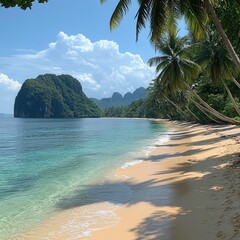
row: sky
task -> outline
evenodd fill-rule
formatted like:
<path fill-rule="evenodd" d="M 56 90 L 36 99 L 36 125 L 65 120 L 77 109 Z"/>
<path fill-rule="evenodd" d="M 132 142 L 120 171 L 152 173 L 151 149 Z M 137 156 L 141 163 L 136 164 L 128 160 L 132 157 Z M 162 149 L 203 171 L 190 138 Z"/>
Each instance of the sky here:
<path fill-rule="evenodd" d="M 49 2 L 44 4 L 35 3 L 31 10 L 23 10 L 16 8 L 9 8 L 7 9 L 0 7 L 1 36 L 0 41 L 0 113 L 13 113 L 14 100 L 23 83 L 26 79 L 35 78 L 39 75 L 47 73 L 62 74 L 69 74 L 79 80 L 83 87 L 83 90 L 88 97 L 94 97 L 100 99 L 104 97 L 109 97 L 116 91 L 121 93 L 132 92 L 139 87 L 147 87 L 155 75 L 155 70 L 146 64 L 149 59 L 157 54 L 150 44 L 148 36 L 148 29 L 144 29 L 140 34 L 139 39 L 136 43 L 135 21 L 134 17 L 137 11 L 137 1 L 133 1 L 130 10 L 121 23 L 119 27 L 110 32 L 109 24 L 109 20 L 118 0 L 108 0 L 105 4 L 101 5 L 99 0 L 82 1 L 78 0 L 49 0 Z M 182 34 L 186 33 L 185 24 L 181 20 L 180 25 Z"/>

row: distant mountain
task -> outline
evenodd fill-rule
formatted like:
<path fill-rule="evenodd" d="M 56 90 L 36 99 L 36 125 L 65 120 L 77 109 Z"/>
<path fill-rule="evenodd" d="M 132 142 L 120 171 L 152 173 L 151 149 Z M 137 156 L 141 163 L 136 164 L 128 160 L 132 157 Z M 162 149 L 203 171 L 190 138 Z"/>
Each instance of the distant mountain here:
<path fill-rule="evenodd" d="M 97 105 L 92 101 L 83 93 L 81 84 L 78 80 L 69 75 L 62 75 L 58 76 L 53 74 L 47 74 L 43 75 L 39 75 L 36 79 L 29 79 L 25 81 L 20 90 L 15 100 L 14 109 L 14 116 L 24 118 L 70 118 L 93 117 L 98 117 L 102 115 L 101 111 Z"/>
<path fill-rule="evenodd" d="M 106 109 L 112 107 L 117 107 L 126 106 L 137 100 L 144 99 L 147 97 L 147 91 L 145 88 L 141 87 L 137 89 L 132 93 L 128 92 L 123 96 L 120 93 L 116 92 L 113 93 L 112 97 L 108 98 L 104 98 L 100 100 L 94 98 L 90 98 L 102 109 Z"/>
<path fill-rule="evenodd" d="M 0 118 L 6 117 L 5 118 L 13 117 L 13 114 L 10 114 L 0 113 Z"/>

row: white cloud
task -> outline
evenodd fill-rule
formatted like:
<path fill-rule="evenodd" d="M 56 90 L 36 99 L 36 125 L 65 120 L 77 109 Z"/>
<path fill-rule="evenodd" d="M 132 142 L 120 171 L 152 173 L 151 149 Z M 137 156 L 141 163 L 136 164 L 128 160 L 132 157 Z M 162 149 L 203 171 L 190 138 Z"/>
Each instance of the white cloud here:
<path fill-rule="evenodd" d="M 0 112 L 7 113 L 13 113 L 13 109 L 14 101 L 17 91 L 20 89 L 21 85 L 19 82 L 9 78 L 6 74 L 0 73 Z"/>
<path fill-rule="evenodd" d="M 25 54 L 20 54 L 8 57 L 0 57 L 0 72 L 4 72 L 18 79 L 24 80 L 28 78 L 33 78 L 40 74 L 48 73 L 63 74 L 69 74 L 74 76 L 80 81 L 87 96 L 100 98 L 105 97 L 109 97 L 113 92 L 117 91 L 123 94 L 130 90 L 134 90 L 140 86 L 147 87 L 150 82 L 153 78 L 155 74 L 154 70 L 145 64 L 142 59 L 138 54 L 133 54 L 129 52 L 120 52 L 119 46 L 116 42 L 105 40 L 101 40 L 93 42 L 85 36 L 81 34 L 73 35 L 68 35 L 63 32 L 59 32 L 55 42 L 49 43 L 48 48 L 34 53 L 29 53 L 27 50 Z M 19 89 L 19 83 L 10 79 L 7 82 L 11 88 Z"/>
<path fill-rule="evenodd" d="M 94 80 L 92 74 L 90 73 L 84 73 L 82 74 L 72 74 L 72 76 L 79 80 L 79 81 L 84 84 L 86 83 L 90 85 L 88 86 L 91 86 L 91 89 L 94 91 L 98 91 L 99 88 L 100 90 L 100 85 Z"/>
<path fill-rule="evenodd" d="M 0 73 L 0 85 L 4 85 L 9 90 L 17 91 L 21 88 L 21 84 L 19 82 L 9 78 L 8 76 L 2 73 Z"/>

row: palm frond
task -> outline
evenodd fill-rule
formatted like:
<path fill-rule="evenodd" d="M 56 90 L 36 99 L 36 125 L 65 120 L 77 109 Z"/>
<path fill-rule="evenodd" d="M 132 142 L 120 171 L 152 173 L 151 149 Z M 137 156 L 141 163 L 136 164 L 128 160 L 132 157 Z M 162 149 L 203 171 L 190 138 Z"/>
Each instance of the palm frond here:
<path fill-rule="evenodd" d="M 147 62 L 151 66 L 156 65 L 156 71 L 158 74 L 157 78 L 154 80 L 159 82 L 158 86 L 161 86 L 161 89 L 164 89 L 164 93 L 168 95 L 175 94 L 175 92 L 180 90 L 185 92 L 185 82 L 191 82 L 197 78 L 200 72 L 200 66 L 192 61 L 189 53 L 190 45 L 189 39 L 186 37 L 181 38 L 177 36 L 177 32 L 170 32 L 159 39 L 156 43 L 156 48 L 160 51 L 162 55 L 152 58 Z"/>
<path fill-rule="evenodd" d="M 203 0 L 196 0 L 192 1 L 188 0 L 180 0 L 180 3 L 179 3 L 181 10 L 182 15 L 184 16 L 188 26 L 190 32 L 194 38 L 199 40 L 203 38 L 205 33 L 205 28 L 207 21 L 209 21 L 204 2 Z"/>
<path fill-rule="evenodd" d="M 137 19 L 136 30 L 136 40 L 138 40 L 138 37 L 139 33 L 144 26 L 145 29 L 145 24 L 148 19 L 149 21 L 150 11 L 151 13 L 152 4 L 153 0 L 141 0 L 143 1 L 139 1 L 140 5 L 139 9 L 135 17 Z"/>
<path fill-rule="evenodd" d="M 152 6 L 150 18 L 150 38 L 151 42 L 153 42 L 157 40 L 164 31 L 165 29 L 166 31 L 166 25 L 167 7 L 167 1 L 165 0 L 161 0 L 155 1 L 157 0 L 153 1 L 152 2 Z"/>
<path fill-rule="evenodd" d="M 166 56 L 156 56 L 158 57 L 154 57 L 148 60 L 147 64 L 151 67 L 155 65 L 157 65 L 161 63 L 161 62 L 166 60 L 168 57 Z"/>
<path fill-rule="evenodd" d="M 120 23 L 123 17 L 127 12 L 129 8 L 130 3 L 131 5 L 131 0 L 120 0 L 117 5 L 111 17 L 110 22 L 110 29 L 112 30 L 116 28 Z M 104 2 L 107 0 L 102 0 L 100 1 Z"/>

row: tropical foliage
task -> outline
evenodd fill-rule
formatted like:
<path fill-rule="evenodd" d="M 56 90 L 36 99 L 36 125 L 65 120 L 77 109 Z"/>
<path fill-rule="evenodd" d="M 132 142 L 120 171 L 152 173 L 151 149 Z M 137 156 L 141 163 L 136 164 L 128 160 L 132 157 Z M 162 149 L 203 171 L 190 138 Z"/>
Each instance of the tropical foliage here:
<path fill-rule="evenodd" d="M 150 87 L 151 93 L 149 97 L 151 103 L 166 117 L 173 119 L 180 119 L 209 122 L 219 122 L 238 123 L 240 113 L 239 102 L 239 91 L 240 85 L 239 81 L 240 65 L 240 61 L 237 53 L 239 53 L 239 31 L 234 31 L 240 29 L 240 2 L 232 0 L 228 1 L 212 1 L 208 0 L 190 1 L 144 0 L 138 2 L 139 6 L 136 16 L 136 31 L 137 39 L 141 29 L 149 23 L 150 31 L 150 42 L 159 53 L 159 56 L 151 58 L 148 62 L 150 66 L 156 66 L 157 77 L 153 81 Z M 130 0 L 120 0 L 117 5 L 112 15 L 110 22 L 111 29 L 117 27 L 123 17 L 127 12 L 132 1 Z M 183 15 L 189 28 L 189 36 L 181 37 L 177 36 L 177 30 L 176 23 Z"/>
<path fill-rule="evenodd" d="M 191 34 L 198 38 L 203 36 L 203 32 L 205 28 L 206 23 L 213 23 L 217 31 L 221 37 L 224 44 L 231 58 L 240 71 L 240 60 L 223 28 L 219 19 L 216 13 L 215 9 L 220 6 L 218 3 L 222 1 L 201 0 L 192 0 L 188 1 L 182 0 L 178 1 L 160 0 L 142 0 L 138 2 L 139 6 L 138 10 L 136 14 L 136 34 L 137 38 L 142 28 L 146 27 L 146 26 L 149 21 L 150 29 L 150 39 L 152 43 L 155 43 L 162 35 L 166 30 L 171 31 L 176 31 L 176 22 L 180 17 L 184 16 L 189 27 Z M 120 22 L 123 17 L 127 12 L 132 2 L 131 0 L 119 0 L 119 1 L 112 15 L 110 22 L 110 28 L 112 29 L 118 26 Z M 100 0 L 101 4 L 107 1 L 105 0 Z M 225 3 L 228 1 L 223 1 Z"/>
<path fill-rule="evenodd" d="M 165 34 L 156 42 L 155 47 L 160 53 L 159 56 L 151 58 L 148 62 L 150 66 L 156 66 L 157 77 L 152 82 L 149 88 L 150 92 L 149 98 L 146 101 L 135 103 L 130 107 L 122 109 L 109 109 L 105 112 L 108 116 L 141 117 L 156 117 L 186 120 L 191 121 L 210 122 L 238 124 L 237 120 L 240 114 L 239 107 L 239 89 L 236 90 L 239 84 L 235 77 L 239 77 L 239 72 L 222 44 L 216 31 L 209 31 L 204 40 L 197 42 L 193 42 L 189 37 L 178 37 L 176 33 L 172 32 Z M 148 108 L 152 110 L 147 112 Z"/>
<path fill-rule="evenodd" d="M 57 76 L 53 74 L 46 74 L 44 75 L 40 75 L 35 79 L 29 79 L 25 81 L 20 90 L 16 98 L 14 108 L 14 116 L 17 117 L 48 118 L 68 118 L 91 117 L 100 117 L 102 114 L 100 109 L 96 105 L 96 104 L 86 97 L 87 96 L 83 93 L 81 85 L 78 80 L 69 75 L 63 75 Z"/>
<path fill-rule="evenodd" d="M 33 3 L 33 2 L 37 1 L 39 3 L 44 3 L 49 1 L 47 0 L 0 0 L 0 2 L 1 6 L 6 8 L 13 7 L 17 7 L 15 6 L 19 7 L 24 10 L 28 8 L 31 8 Z"/>
<path fill-rule="evenodd" d="M 230 123 L 235 123 L 237 122 L 221 113 L 215 109 L 203 99 L 199 95 L 196 91 L 197 87 L 204 83 L 204 80 L 209 82 L 222 84 L 225 88 L 229 98 L 231 101 L 237 113 L 239 114 L 239 110 L 238 106 L 225 81 L 225 80 L 233 78 L 233 74 L 237 73 L 235 66 L 229 57 L 227 53 L 216 37 L 216 33 L 211 35 L 203 41 L 197 44 L 190 45 L 186 40 L 186 37 L 180 38 L 170 32 L 167 39 L 164 37 L 159 40 L 161 44 L 155 45 L 162 54 L 160 57 L 156 57 L 149 60 L 150 65 L 155 64 L 158 76 L 154 81 L 155 83 L 153 89 L 162 89 L 159 95 L 170 101 L 182 116 L 180 108 L 176 102 L 184 103 L 183 96 L 186 96 L 187 101 L 185 105 L 189 112 L 193 115 L 188 105 L 188 101 L 192 103 L 211 120 L 222 121 Z M 175 100 L 173 102 L 167 95 L 174 96 Z"/>

